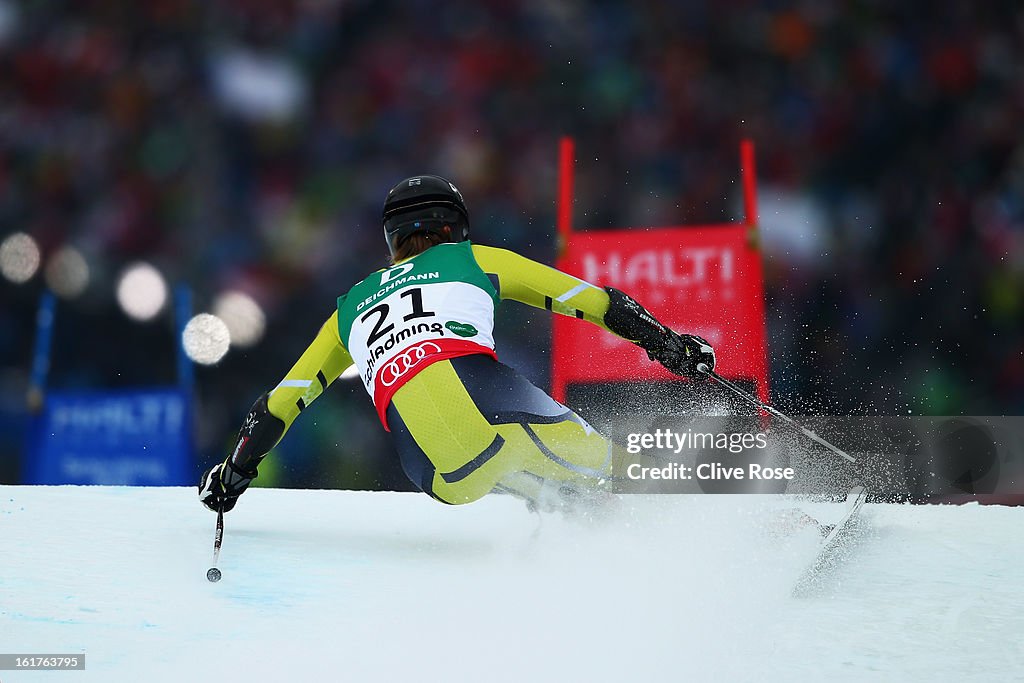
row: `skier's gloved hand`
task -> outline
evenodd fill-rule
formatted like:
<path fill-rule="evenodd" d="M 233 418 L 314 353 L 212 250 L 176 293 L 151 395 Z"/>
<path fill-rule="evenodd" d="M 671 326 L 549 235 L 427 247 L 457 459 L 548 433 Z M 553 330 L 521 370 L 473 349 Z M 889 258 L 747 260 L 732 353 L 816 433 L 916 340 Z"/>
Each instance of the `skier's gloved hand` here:
<path fill-rule="evenodd" d="M 660 363 L 673 373 L 696 379 L 706 378 L 706 374 L 697 369 L 703 363 L 709 371 L 714 369 L 715 357 L 712 347 L 703 339 L 694 335 L 680 335 L 662 324 L 657 318 L 630 296 L 614 288 L 605 287 L 609 300 L 609 307 L 604 317 L 604 321 L 609 330 L 635 343 L 648 352 L 649 358 Z"/>
<path fill-rule="evenodd" d="M 199 499 L 209 509 L 215 512 L 226 512 L 232 510 L 239 496 L 247 489 L 251 481 L 257 476 L 257 472 L 246 472 L 235 467 L 229 459 L 213 467 L 203 475 L 199 484 Z"/>
<path fill-rule="evenodd" d="M 707 341 L 695 335 L 685 334 L 681 335 L 670 330 L 666 336 L 658 343 L 646 349 L 650 359 L 658 362 L 675 374 L 695 379 L 703 379 L 707 377 L 707 373 L 713 370 L 715 365 L 715 354 L 713 349 Z"/>

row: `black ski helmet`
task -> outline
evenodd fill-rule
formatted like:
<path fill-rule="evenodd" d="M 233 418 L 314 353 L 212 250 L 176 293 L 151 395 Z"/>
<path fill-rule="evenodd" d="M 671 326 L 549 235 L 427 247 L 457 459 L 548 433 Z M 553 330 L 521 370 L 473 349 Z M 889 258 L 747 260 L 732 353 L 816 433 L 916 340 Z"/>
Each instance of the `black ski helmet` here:
<path fill-rule="evenodd" d="M 434 175 L 420 175 L 404 179 L 390 190 L 383 206 L 383 221 L 384 235 L 393 257 L 400 243 L 408 236 L 417 232 L 424 231 L 442 234 L 443 226 L 451 226 L 450 241 L 459 243 L 469 238 L 469 225 L 468 212 L 459 190 L 447 179 Z"/>

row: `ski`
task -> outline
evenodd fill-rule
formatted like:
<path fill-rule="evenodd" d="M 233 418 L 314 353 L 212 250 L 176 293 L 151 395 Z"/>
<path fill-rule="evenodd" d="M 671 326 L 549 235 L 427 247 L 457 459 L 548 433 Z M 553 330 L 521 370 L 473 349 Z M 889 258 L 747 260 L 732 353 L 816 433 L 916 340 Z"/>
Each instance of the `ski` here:
<path fill-rule="evenodd" d="M 859 513 L 867 497 L 867 490 L 859 485 L 853 487 L 846 496 L 844 516 L 828 530 L 811 565 L 805 570 L 796 583 L 794 590 L 795 595 L 804 595 L 816 586 L 824 574 L 836 567 L 844 558 L 847 544 L 854 534 Z"/>

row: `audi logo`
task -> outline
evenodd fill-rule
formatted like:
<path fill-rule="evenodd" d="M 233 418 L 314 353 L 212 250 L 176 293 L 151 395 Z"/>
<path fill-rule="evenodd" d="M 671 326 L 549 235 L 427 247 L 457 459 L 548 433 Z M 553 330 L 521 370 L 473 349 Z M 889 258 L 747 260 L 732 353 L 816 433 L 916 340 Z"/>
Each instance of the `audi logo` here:
<path fill-rule="evenodd" d="M 425 341 L 410 347 L 397 355 L 386 363 L 380 370 L 380 381 L 386 387 L 392 386 L 413 367 L 431 353 L 439 353 L 442 349 L 432 341 Z"/>

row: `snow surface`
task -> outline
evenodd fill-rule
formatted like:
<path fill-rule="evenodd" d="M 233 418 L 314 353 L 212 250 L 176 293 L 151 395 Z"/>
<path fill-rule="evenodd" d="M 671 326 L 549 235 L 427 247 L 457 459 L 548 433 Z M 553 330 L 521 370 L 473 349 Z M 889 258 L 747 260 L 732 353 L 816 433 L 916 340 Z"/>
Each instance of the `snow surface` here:
<path fill-rule="evenodd" d="M 817 681 L 907 681 L 1024 680 L 1024 509 L 970 506 L 919 507 L 867 504 L 862 513 L 865 528 L 844 564 L 825 577 L 812 595 L 795 597 L 791 588 L 817 548 L 809 530 L 781 540 L 769 532 L 772 510 L 793 502 L 764 496 L 629 496 L 613 521 L 596 524 L 528 513 L 519 501 L 495 496 L 468 506 L 448 507 L 416 494 L 254 489 L 227 516 L 219 584 L 207 583 L 215 516 L 198 505 L 193 488 L 0 487 L 0 653 L 86 653 L 85 672 L 0 672 L 0 681 L 327 681 Z M 840 503 L 804 504 L 823 518 L 840 516 Z"/>

